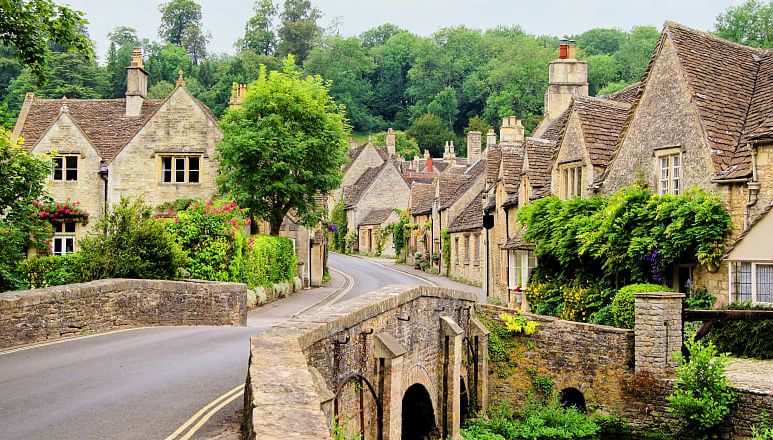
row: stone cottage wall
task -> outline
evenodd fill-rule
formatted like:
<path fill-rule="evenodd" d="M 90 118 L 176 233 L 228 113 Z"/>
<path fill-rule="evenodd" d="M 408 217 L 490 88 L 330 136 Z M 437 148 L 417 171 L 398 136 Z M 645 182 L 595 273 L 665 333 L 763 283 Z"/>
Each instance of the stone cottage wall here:
<path fill-rule="evenodd" d="M 217 325 L 246 326 L 246 288 L 245 284 L 200 281 L 181 282 L 157 280 L 108 279 L 85 283 L 5 293 L 0 293 L 0 348 L 4 348 L 73 336 L 88 332 L 97 332 L 129 327 L 177 325 Z"/>

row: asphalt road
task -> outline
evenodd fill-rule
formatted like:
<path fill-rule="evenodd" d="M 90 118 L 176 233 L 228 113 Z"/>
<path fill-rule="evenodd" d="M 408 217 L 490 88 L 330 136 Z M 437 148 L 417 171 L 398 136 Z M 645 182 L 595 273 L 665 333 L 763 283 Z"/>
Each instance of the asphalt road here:
<path fill-rule="evenodd" d="M 168 327 L 130 330 L 69 340 L 0 355 L 0 440 L 53 438 L 63 440 L 118 439 L 164 439 L 211 401 L 244 382 L 249 354 L 249 337 L 263 331 L 266 327 Z M 418 279 L 359 258 L 330 254 L 330 266 L 351 276 L 354 280 L 350 291 L 341 297 L 338 301 L 349 299 L 390 284 L 426 284 Z M 243 399 L 237 398 L 218 412 L 193 438 L 205 438 L 207 433 L 214 432 L 220 422 L 241 407 Z"/>

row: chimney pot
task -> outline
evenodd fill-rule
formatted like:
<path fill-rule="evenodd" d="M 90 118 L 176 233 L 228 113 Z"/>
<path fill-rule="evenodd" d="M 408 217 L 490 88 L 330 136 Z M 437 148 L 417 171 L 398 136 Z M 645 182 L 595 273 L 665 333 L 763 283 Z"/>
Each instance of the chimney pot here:
<path fill-rule="evenodd" d="M 567 58 L 572 59 L 576 59 L 576 43 L 573 39 L 569 41 L 567 52 Z"/>
<path fill-rule="evenodd" d="M 567 39 L 565 38 L 561 38 L 560 40 L 559 53 L 559 57 L 560 59 L 564 59 L 568 58 L 568 48 Z"/>

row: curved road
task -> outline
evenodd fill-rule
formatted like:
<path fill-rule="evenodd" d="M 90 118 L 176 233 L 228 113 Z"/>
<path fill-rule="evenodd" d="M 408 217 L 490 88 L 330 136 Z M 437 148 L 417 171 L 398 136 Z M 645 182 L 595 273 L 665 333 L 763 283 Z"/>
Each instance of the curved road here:
<path fill-rule="evenodd" d="M 191 438 L 203 438 L 217 429 L 222 421 L 242 406 L 242 400 L 238 394 L 223 395 L 244 382 L 249 352 L 249 337 L 263 331 L 268 327 L 168 327 L 135 329 L 68 340 L 0 354 L 0 438 L 9 440 L 46 438 L 69 439 L 185 439 L 188 429 L 201 419 L 194 420 L 176 435 L 169 436 L 217 397 L 224 398 L 201 414 L 213 416 Z M 427 284 L 419 279 L 359 258 L 330 254 L 330 267 L 349 275 L 354 280 L 348 293 L 341 292 L 337 301 L 349 299 L 390 284 Z M 250 314 L 261 314 L 260 308 Z M 290 302 L 298 296 L 283 300 Z"/>

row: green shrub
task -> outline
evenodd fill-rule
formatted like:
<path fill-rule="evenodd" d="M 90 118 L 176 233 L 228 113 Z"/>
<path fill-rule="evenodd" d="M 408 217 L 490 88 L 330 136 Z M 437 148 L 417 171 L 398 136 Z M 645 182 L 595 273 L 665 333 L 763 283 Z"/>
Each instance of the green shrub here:
<path fill-rule="evenodd" d="M 292 281 L 296 274 L 297 264 L 296 255 L 291 241 L 284 237 L 258 235 L 250 238 L 246 279 L 242 280 L 251 288 L 258 286 L 268 287 L 277 283 Z"/>
<path fill-rule="evenodd" d="M 737 398 L 735 391 L 731 388 L 725 374 L 728 361 L 728 354 L 718 355 L 716 347 L 712 343 L 704 344 L 700 341 L 692 342 L 687 341 L 686 345 L 689 352 L 689 360 L 679 353 L 676 354 L 678 363 L 674 385 L 674 391 L 668 398 L 669 405 L 667 411 L 680 418 L 683 424 L 682 429 L 685 433 L 697 434 L 708 433 L 725 420 Z"/>
<path fill-rule="evenodd" d="M 620 289 L 615 296 L 612 302 L 611 311 L 613 319 L 614 325 L 618 327 L 633 329 L 635 322 L 635 305 L 634 294 L 638 293 L 671 291 L 671 288 L 656 284 L 631 284 Z"/>
<path fill-rule="evenodd" d="M 184 260 L 180 247 L 162 223 L 150 217 L 150 209 L 139 199 L 133 201 L 123 198 L 121 202 L 110 208 L 107 214 L 99 221 L 90 235 L 80 241 L 80 253 L 82 276 L 83 281 L 112 278 L 175 279 Z"/>
<path fill-rule="evenodd" d="M 442 243 L 441 252 L 442 256 L 443 264 L 445 268 L 445 276 L 450 276 L 451 260 L 451 242 L 450 233 L 448 228 L 442 228 L 441 231 L 441 239 Z"/>
<path fill-rule="evenodd" d="M 76 283 L 84 281 L 82 273 L 82 257 L 80 253 L 74 253 L 63 256 L 46 256 L 27 259 L 20 264 L 19 270 L 28 288 L 38 288 L 68 284 Z"/>
<path fill-rule="evenodd" d="M 698 310 L 713 309 L 716 301 L 716 297 L 707 291 L 706 287 L 702 287 L 686 293 L 683 303 L 685 309 Z"/>
<path fill-rule="evenodd" d="M 505 404 L 492 410 L 491 418 L 487 419 L 480 418 L 472 420 L 462 431 L 462 435 L 466 440 L 479 439 L 527 439 L 531 440 L 554 439 L 580 439 L 589 438 L 599 433 L 600 427 L 586 415 L 573 408 L 563 408 L 556 399 L 541 401 L 530 398 L 521 409 L 513 410 L 509 405 Z"/>
<path fill-rule="evenodd" d="M 757 425 L 752 427 L 752 440 L 773 440 L 773 425 L 767 412 L 763 411 L 760 415 L 760 423 Z"/>
<path fill-rule="evenodd" d="M 334 207 L 331 213 L 330 221 L 335 224 L 337 229 L 332 234 L 332 238 L 331 242 L 333 249 L 339 252 L 345 252 L 346 248 L 346 243 L 345 238 L 348 227 L 344 201 L 340 200 Z"/>
<path fill-rule="evenodd" d="M 714 343 L 720 352 L 728 352 L 735 356 L 762 359 L 773 359 L 773 338 L 769 335 L 773 334 L 773 320 L 750 321 L 746 320 L 731 320 L 717 322 L 706 338 Z M 743 304 L 730 304 L 723 308 L 730 310 L 771 310 L 770 306 L 762 306 L 745 303 Z"/>

